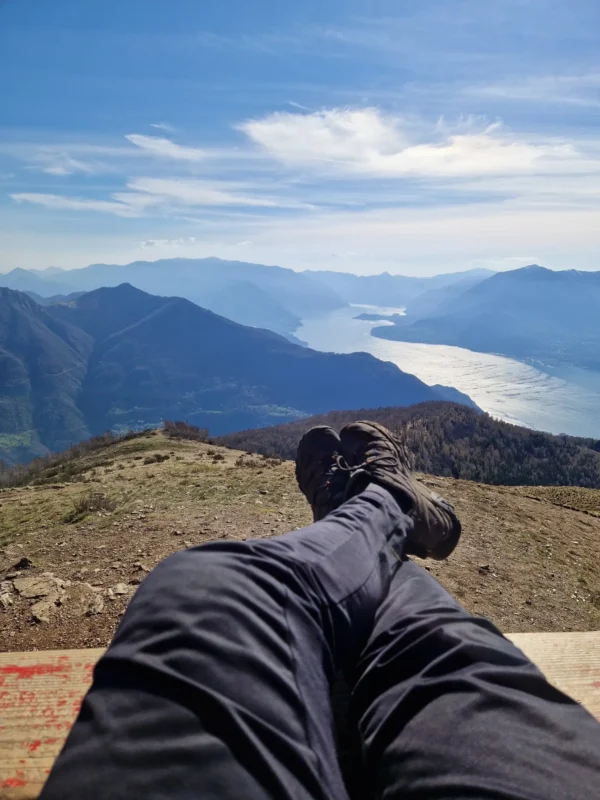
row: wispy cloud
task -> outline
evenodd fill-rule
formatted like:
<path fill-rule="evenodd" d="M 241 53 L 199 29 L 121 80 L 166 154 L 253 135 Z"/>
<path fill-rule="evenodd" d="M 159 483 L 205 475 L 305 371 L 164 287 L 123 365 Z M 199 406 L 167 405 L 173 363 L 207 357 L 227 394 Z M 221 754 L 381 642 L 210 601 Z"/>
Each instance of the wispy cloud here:
<path fill-rule="evenodd" d="M 125 138 L 137 147 L 147 153 L 156 157 L 181 161 L 194 162 L 200 162 L 206 159 L 206 152 L 199 148 L 180 145 L 166 138 L 154 137 L 138 134 L 129 134 Z"/>
<path fill-rule="evenodd" d="M 311 29 L 303 29 L 296 32 L 282 31 L 266 32 L 252 35 L 244 34 L 226 36 L 209 31 L 201 31 L 196 35 L 195 40 L 201 46 L 214 49 L 231 49 L 252 52 L 256 54 L 271 55 L 280 54 L 284 49 L 286 53 L 294 52 L 298 54 L 306 53 L 312 50 L 316 44 L 316 39 Z"/>
<path fill-rule="evenodd" d="M 495 83 L 469 86 L 463 89 L 463 94 L 505 101 L 519 101 L 538 104 L 557 104 L 584 107 L 596 108 L 600 107 L 600 71 L 576 75 L 548 75 L 524 77 L 520 77 Z"/>
<path fill-rule="evenodd" d="M 151 127 L 167 132 L 171 133 L 175 132 L 174 127 L 166 123 L 162 122 L 160 123 L 150 123 L 150 127 Z"/>
<path fill-rule="evenodd" d="M 201 208 L 308 209 L 314 208 L 310 204 L 283 197 L 264 196 L 259 193 L 249 194 L 243 191 L 244 185 L 230 182 L 207 181 L 188 179 L 143 177 L 130 180 L 126 185 L 127 191 L 111 193 L 110 199 L 92 199 L 45 193 L 14 193 L 9 196 L 17 202 L 40 205 L 50 209 L 105 213 L 125 217 L 158 216 L 177 217 L 195 207 Z"/>
<path fill-rule="evenodd" d="M 58 155 L 49 154 L 46 156 L 40 156 L 40 160 L 46 161 L 46 166 L 42 167 L 42 172 L 52 175 L 61 176 L 66 176 L 81 173 L 89 175 L 94 174 L 98 169 L 98 167 L 74 158 L 65 153 Z"/>
<path fill-rule="evenodd" d="M 43 206 L 50 209 L 61 210 L 90 211 L 113 214 L 124 217 L 136 217 L 139 213 L 137 209 L 128 205 L 117 202 L 83 198 L 69 197 L 51 194 L 35 193 L 14 193 L 9 196 L 18 203 L 29 203 Z"/>
<path fill-rule="evenodd" d="M 288 101 L 287 104 L 292 107 L 302 111 L 312 112 L 315 109 L 312 109 L 295 101 Z"/>
<path fill-rule="evenodd" d="M 142 248 L 180 247 L 194 245 L 197 241 L 196 237 L 186 237 L 188 238 L 165 239 L 151 239 L 140 242 Z"/>
<path fill-rule="evenodd" d="M 237 186 L 233 184 L 183 179 L 141 178 L 128 182 L 127 187 L 141 196 L 142 200 L 146 196 L 153 198 L 159 198 L 180 204 L 192 206 L 246 206 L 275 208 L 285 206 L 285 201 L 274 198 L 246 194 L 236 191 Z"/>

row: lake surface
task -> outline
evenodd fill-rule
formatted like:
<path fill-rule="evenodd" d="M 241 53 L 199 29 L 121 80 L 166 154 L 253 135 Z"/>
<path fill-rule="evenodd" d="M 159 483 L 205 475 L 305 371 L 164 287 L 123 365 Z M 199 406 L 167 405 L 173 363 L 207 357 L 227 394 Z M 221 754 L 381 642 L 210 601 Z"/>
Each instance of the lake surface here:
<path fill-rule="evenodd" d="M 452 386 L 469 395 L 483 410 L 502 420 L 549 432 L 600 438 L 600 373 L 576 368 L 537 368 L 506 357 L 484 354 L 450 346 L 394 342 L 373 337 L 370 332 L 372 328 L 386 323 L 355 320 L 354 316 L 366 310 L 384 314 L 402 313 L 402 309 L 387 309 L 362 306 L 341 309 L 314 319 L 306 319 L 295 334 L 312 348 L 322 351 L 339 353 L 368 352 L 380 359 L 393 362 L 404 371 L 415 375 L 429 385 L 440 384 Z"/>

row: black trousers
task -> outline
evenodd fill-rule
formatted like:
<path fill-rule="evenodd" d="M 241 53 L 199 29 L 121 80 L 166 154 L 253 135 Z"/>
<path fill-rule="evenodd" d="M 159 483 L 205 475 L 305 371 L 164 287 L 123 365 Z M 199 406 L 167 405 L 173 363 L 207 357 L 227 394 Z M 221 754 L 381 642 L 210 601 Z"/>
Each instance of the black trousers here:
<path fill-rule="evenodd" d="M 352 689 L 352 713 L 359 730 L 365 783 L 371 796 L 396 799 L 486 798 L 518 800 L 597 800 L 600 796 L 600 725 L 572 700 L 550 686 L 528 659 L 487 621 L 470 616 L 425 570 L 402 558 L 404 537 L 410 523 L 384 488 L 372 487 L 319 523 L 274 539 L 210 544 L 173 555 L 158 566 L 137 591 L 108 650 L 96 667 L 93 685 L 42 795 L 45 800 L 155 800 L 302 798 L 340 800 L 349 797 L 338 765 L 330 691 L 337 671 L 343 671 Z"/>

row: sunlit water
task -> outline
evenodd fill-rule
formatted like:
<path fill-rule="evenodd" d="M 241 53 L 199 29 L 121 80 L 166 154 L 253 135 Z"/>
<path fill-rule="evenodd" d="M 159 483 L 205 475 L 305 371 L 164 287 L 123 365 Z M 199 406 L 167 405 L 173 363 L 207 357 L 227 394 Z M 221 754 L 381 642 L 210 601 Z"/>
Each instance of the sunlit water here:
<path fill-rule="evenodd" d="M 483 409 L 497 418 L 545 431 L 600 438 L 600 373 L 576 368 L 538 368 L 504 357 L 478 353 L 457 347 L 387 341 L 370 335 L 371 328 L 383 323 L 355 320 L 355 316 L 363 311 L 375 310 L 381 313 L 398 313 L 399 309 L 376 309 L 364 307 L 342 309 L 317 318 L 304 320 L 296 335 L 314 349 L 336 353 L 368 352 L 380 359 L 393 362 L 406 372 L 412 373 L 428 384 L 442 384 L 454 387 L 467 394 Z"/>

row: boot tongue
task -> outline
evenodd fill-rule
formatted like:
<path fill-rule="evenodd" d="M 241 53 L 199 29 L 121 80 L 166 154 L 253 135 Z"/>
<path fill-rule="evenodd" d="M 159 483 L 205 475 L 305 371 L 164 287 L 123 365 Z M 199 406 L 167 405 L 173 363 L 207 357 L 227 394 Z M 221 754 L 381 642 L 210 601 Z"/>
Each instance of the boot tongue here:
<path fill-rule="evenodd" d="M 371 475 L 366 470 L 358 468 L 352 472 L 346 487 L 345 498 L 347 500 L 352 498 L 363 492 L 373 481 Z"/>

